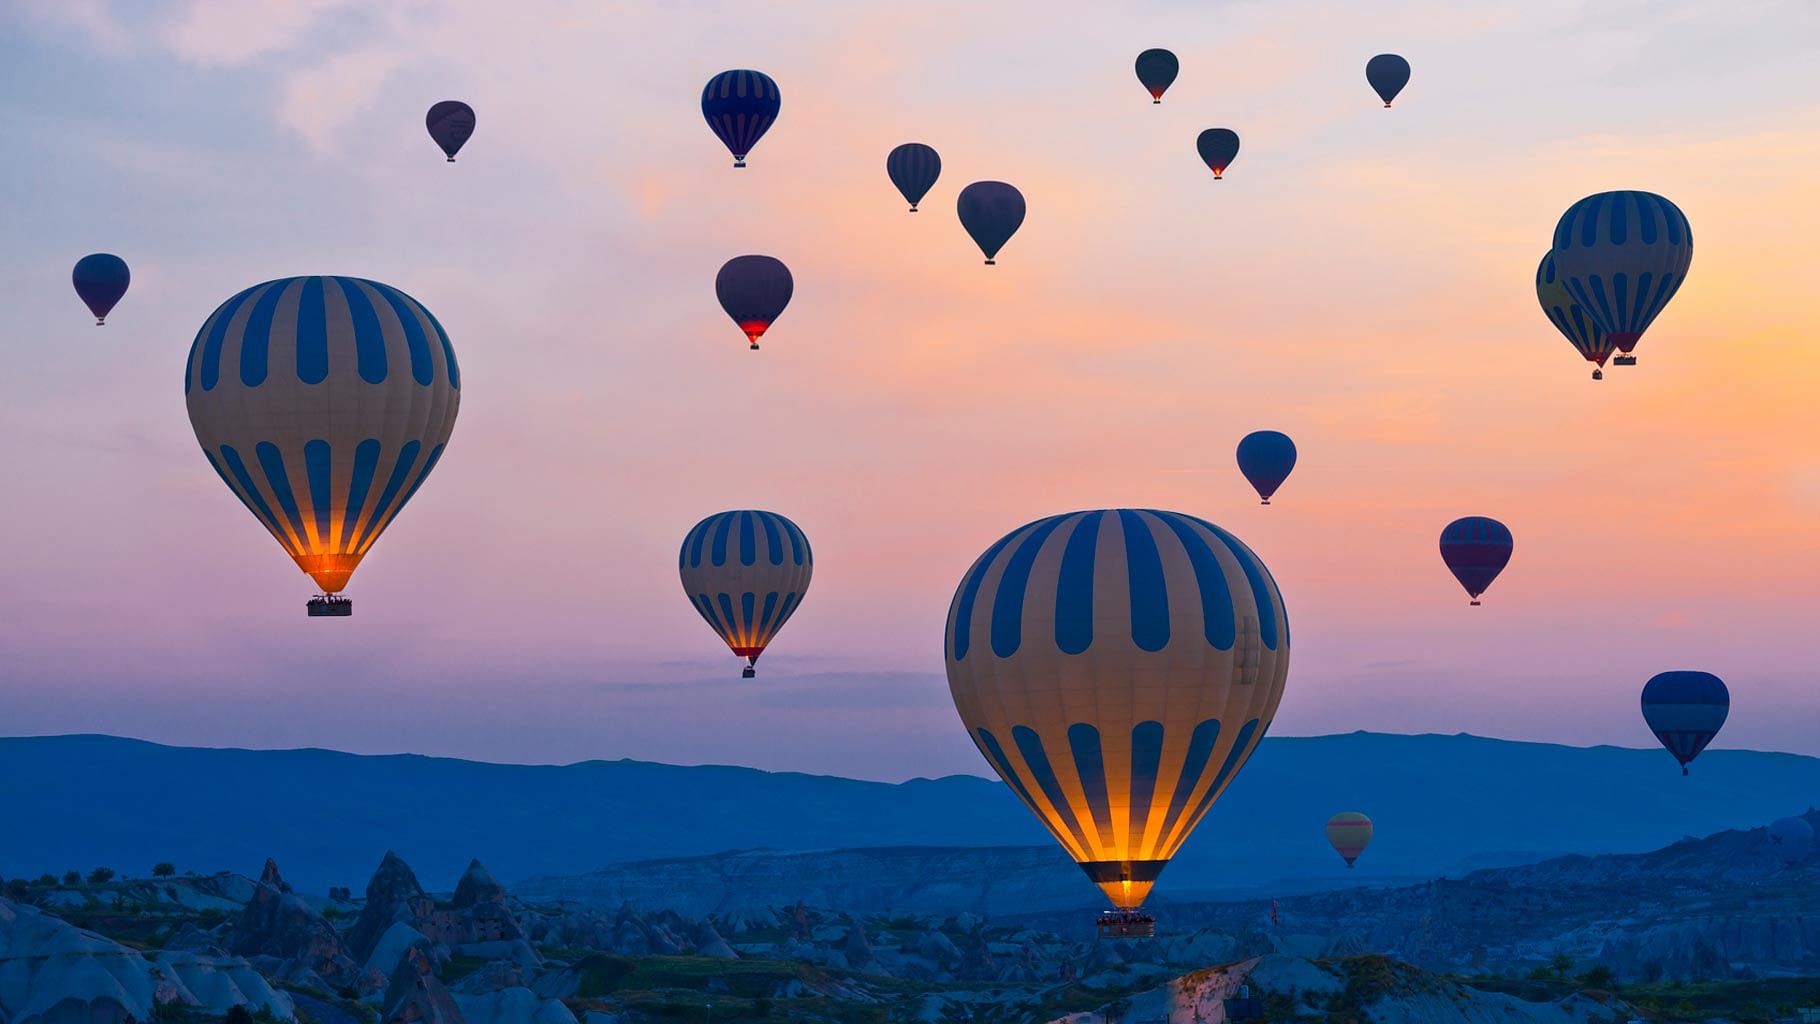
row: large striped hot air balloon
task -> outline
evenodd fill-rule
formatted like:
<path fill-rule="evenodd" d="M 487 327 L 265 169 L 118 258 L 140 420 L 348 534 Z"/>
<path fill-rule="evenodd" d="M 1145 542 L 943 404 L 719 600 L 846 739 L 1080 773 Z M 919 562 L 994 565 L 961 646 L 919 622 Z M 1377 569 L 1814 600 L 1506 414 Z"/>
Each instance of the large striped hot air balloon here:
<path fill-rule="evenodd" d="M 188 411 L 197 439 L 214 470 L 327 596 L 339 593 L 370 548 L 436 467 L 452 431 L 459 405 L 459 370 L 448 336 L 436 318 L 415 299 L 388 285 L 349 276 L 290 277 L 253 286 L 228 299 L 203 323 L 188 356 L 185 383 Z M 324 597 L 311 601 L 312 615 L 346 615 L 352 606 L 343 599 Z"/>
<path fill-rule="evenodd" d="M 767 75 L 756 70 L 734 69 L 716 75 L 705 85 L 701 98 L 701 111 L 710 128 L 734 157 L 736 168 L 743 168 L 748 154 L 774 122 L 781 108 L 781 97 L 777 84 Z"/>
<path fill-rule="evenodd" d="M 1614 361 L 1617 366 L 1635 364 L 1632 349 L 1681 286 L 1691 263 L 1693 244 L 1690 224 L 1681 210 L 1663 196 L 1641 191 L 1613 191 L 1588 196 L 1569 207 L 1556 225 L 1553 248 L 1556 270 L 1574 298 L 1623 354 Z"/>
<path fill-rule="evenodd" d="M 1020 527 L 991 546 L 966 572 L 952 601 L 946 632 L 946 664 L 953 700 L 970 736 L 985 758 L 1118 909 L 1115 925 L 1150 924 L 1138 909 L 1164 867 L 1234 777 L 1271 725 L 1288 672 L 1289 634 L 1283 599 L 1263 562 L 1237 538 L 1209 522 L 1175 512 L 1121 509 L 1060 514 Z"/>
<path fill-rule="evenodd" d="M 930 146 L 920 143 L 904 143 L 894 148 L 887 156 L 887 175 L 909 204 L 909 212 L 917 212 L 918 205 L 938 179 L 941 168 L 940 155 Z"/>
<path fill-rule="evenodd" d="M 1373 822 L 1365 814 L 1354 811 L 1336 813 L 1327 822 L 1325 828 L 1326 837 L 1333 848 L 1344 860 L 1348 868 L 1354 867 L 1356 861 L 1370 843 L 1373 833 Z"/>
<path fill-rule="evenodd" d="M 1575 300 L 1557 274 L 1551 249 L 1540 261 L 1536 278 L 1536 292 L 1543 311 L 1550 321 L 1584 358 L 1596 364 L 1591 379 L 1602 380 L 1602 367 L 1615 348 L 1607 335 L 1598 327 Z"/>
<path fill-rule="evenodd" d="M 737 656 L 745 658 L 744 678 L 753 678 L 757 659 L 800 604 L 810 582 L 814 560 L 806 536 L 792 521 L 777 513 L 754 510 L 736 510 L 714 514 L 697 523 L 685 536 L 679 557 L 679 570 L 684 591 L 700 615 Z"/>
<path fill-rule="evenodd" d="M 1442 532 L 1439 545 L 1441 557 L 1448 568 L 1468 593 L 1473 606 L 1480 606 L 1479 598 L 1509 562 L 1514 546 L 1512 534 L 1504 524 L 1492 518 L 1481 516 L 1467 516 L 1449 523 Z"/>
<path fill-rule="evenodd" d="M 1729 711 L 1729 692 L 1723 681 L 1713 674 L 1701 671 L 1670 671 L 1657 674 L 1646 683 L 1641 696 L 1642 713 L 1651 731 L 1682 767 L 1684 776 L 1688 774 L 1688 766 L 1709 744 L 1725 722 Z"/>

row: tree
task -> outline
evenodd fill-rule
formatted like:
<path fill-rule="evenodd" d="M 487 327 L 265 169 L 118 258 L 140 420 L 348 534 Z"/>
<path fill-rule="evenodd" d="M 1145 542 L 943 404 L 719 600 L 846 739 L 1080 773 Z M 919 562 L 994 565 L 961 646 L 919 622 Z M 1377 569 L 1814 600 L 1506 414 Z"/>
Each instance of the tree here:
<path fill-rule="evenodd" d="M 13 879 L 5 882 L 5 891 L 7 898 L 16 902 L 25 900 L 28 894 L 28 883 L 22 879 Z"/>
<path fill-rule="evenodd" d="M 1559 978 L 1564 978 L 1574 965 L 1573 958 L 1564 952 L 1559 952 L 1551 958 L 1550 967 L 1555 976 Z"/>
<path fill-rule="evenodd" d="M 177 873 L 174 865 L 168 862 L 160 862 L 152 867 L 152 873 L 153 877 L 160 878 L 170 877 Z"/>
<path fill-rule="evenodd" d="M 40 886 L 49 887 L 57 885 L 58 880 L 56 876 L 49 873 L 45 873 L 38 878 L 35 884 Z"/>
<path fill-rule="evenodd" d="M 62 878 L 62 884 L 69 886 L 79 885 L 82 881 L 82 877 L 80 872 L 76 870 L 70 870 L 65 872 Z"/>
<path fill-rule="evenodd" d="M 96 885 L 105 884 L 113 879 L 116 873 L 113 869 L 105 867 L 97 867 L 88 874 L 88 883 Z"/>
<path fill-rule="evenodd" d="M 1583 987 L 1593 989 L 1609 989 L 1614 977 L 1612 970 L 1607 966 L 1600 964 L 1590 968 L 1579 976 L 1578 981 Z"/>
<path fill-rule="evenodd" d="M 253 1014 L 248 1010 L 244 1004 L 236 1004 L 228 1009 L 225 1016 L 225 1024 L 254 1024 Z"/>

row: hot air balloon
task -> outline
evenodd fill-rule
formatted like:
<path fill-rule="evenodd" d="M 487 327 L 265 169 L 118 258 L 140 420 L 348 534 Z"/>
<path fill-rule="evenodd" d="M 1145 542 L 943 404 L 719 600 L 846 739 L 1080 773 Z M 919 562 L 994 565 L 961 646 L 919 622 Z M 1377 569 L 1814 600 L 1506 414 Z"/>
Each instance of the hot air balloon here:
<path fill-rule="evenodd" d="M 800 603 L 811 581 L 813 558 L 806 536 L 792 521 L 777 513 L 754 510 L 734 510 L 711 515 L 696 524 L 684 538 L 678 565 L 685 594 L 702 617 L 737 656 L 747 659 L 742 677 L 754 678 L 756 661 Z"/>
<path fill-rule="evenodd" d="M 426 115 L 426 127 L 431 137 L 445 153 L 448 162 L 455 162 L 456 155 L 473 133 L 476 125 L 475 113 L 469 105 L 461 101 L 445 100 L 436 103 L 430 107 Z"/>
<path fill-rule="evenodd" d="M 1411 70 L 1408 61 L 1397 54 L 1379 54 L 1369 60 L 1366 69 L 1366 75 L 1368 82 L 1384 103 L 1385 108 L 1391 107 L 1392 101 L 1406 85 L 1410 77 Z"/>
<path fill-rule="evenodd" d="M 353 277 L 313 276 L 280 279 L 253 286 L 224 301 L 200 328 L 188 356 L 185 383 L 188 412 L 199 443 L 217 474 L 324 592 L 309 603 L 310 615 L 349 615 L 352 603 L 338 596 L 361 560 L 438 464 L 453 428 L 459 404 L 459 370 L 448 335 L 434 316 L 416 300 L 392 286 Z"/>
<path fill-rule="evenodd" d="M 1025 217 L 1025 202 L 1021 193 L 1013 186 L 1000 181 L 979 181 L 966 186 L 957 198 L 957 212 L 963 226 L 985 255 L 985 265 L 995 265 L 995 255 L 1018 229 Z"/>
<path fill-rule="evenodd" d="M 1646 722 L 1659 741 L 1681 764 L 1684 776 L 1688 774 L 1687 767 L 1711 741 L 1723 725 L 1729 711 L 1729 693 L 1725 685 L 1717 676 L 1702 671 L 1670 671 L 1657 674 L 1646 683 L 1641 697 L 1642 712 Z"/>
<path fill-rule="evenodd" d="M 1297 450 L 1292 440 L 1281 432 L 1269 430 L 1251 432 L 1241 439 L 1237 448 L 1237 462 L 1242 473 L 1257 491 L 1263 505 L 1269 505 L 1271 497 L 1291 472 L 1296 462 Z"/>
<path fill-rule="evenodd" d="M 1440 551 L 1443 561 L 1469 594 L 1473 606 L 1480 605 L 1479 597 L 1507 565 L 1513 551 L 1513 538 L 1509 529 L 1497 520 L 1481 516 L 1468 516 L 1453 521 L 1443 530 L 1440 539 Z"/>
<path fill-rule="evenodd" d="M 76 292 L 95 317 L 97 326 L 105 325 L 105 318 L 127 290 L 130 282 L 130 271 L 124 260 L 114 254 L 96 253 L 81 258 L 73 268 L 72 279 Z"/>
<path fill-rule="evenodd" d="M 746 335 L 754 351 L 759 348 L 758 340 L 785 309 L 793 294 L 793 277 L 784 263 L 772 257 L 763 255 L 742 255 L 729 260 L 718 272 L 715 284 L 716 293 L 722 307 Z"/>
<path fill-rule="evenodd" d="M 736 168 L 743 168 L 748 154 L 767 131 L 778 115 L 781 103 L 778 86 L 769 76 L 754 70 L 736 69 L 716 74 L 704 88 L 701 99 L 702 112 L 710 128 L 734 156 Z"/>
<path fill-rule="evenodd" d="M 1663 196 L 1641 191 L 1613 191 L 1588 196 L 1569 207 L 1556 225 L 1553 248 L 1556 270 L 1575 300 L 1621 352 L 1613 365 L 1635 365 L 1632 352 L 1638 340 L 1681 286 L 1691 263 L 1693 244 L 1690 224 L 1681 210 Z"/>
<path fill-rule="evenodd" d="M 1370 843 L 1373 833 L 1373 823 L 1364 813 L 1348 811 L 1335 814 L 1327 822 L 1325 828 L 1326 836 L 1331 846 L 1345 861 L 1348 868 L 1353 868 L 1357 859 Z"/>
<path fill-rule="evenodd" d="M 919 143 L 905 143 L 894 148 L 887 157 L 887 175 L 909 204 L 909 212 L 917 212 L 917 205 L 938 179 L 941 168 L 940 157 L 932 147 Z"/>
<path fill-rule="evenodd" d="M 1138 79 L 1152 97 L 1153 103 L 1160 104 L 1162 96 L 1179 74 L 1179 62 L 1175 54 L 1166 49 L 1152 48 L 1141 52 L 1136 59 L 1135 70 Z"/>
<path fill-rule="evenodd" d="M 1208 128 L 1197 137 L 1197 150 L 1201 158 L 1213 173 L 1216 179 L 1222 178 L 1224 172 L 1238 153 L 1240 143 L 1238 135 L 1229 129 L 1221 128 Z"/>
<path fill-rule="evenodd" d="M 1544 254 L 1537 271 L 1536 289 L 1539 302 L 1550 321 L 1584 358 L 1596 364 L 1591 379 L 1602 380 L 1602 367 L 1614 348 L 1610 340 L 1575 301 L 1557 275 L 1552 252 Z"/>
<path fill-rule="evenodd" d="M 1774 855 L 1785 864 L 1792 865 L 1806 859 L 1813 847 L 1815 833 L 1811 824 L 1803 817 L 1786 817 L 1777 820 L 1770 825 L 1768 831 L 1768 840 Z"/>
<path fill-rule="evenodd" d="M 1104 934 L 1149 934 L 1154 920 L 1139 910 L 1160 872 L 1234 777 L 1270 726 L 1287 677 L 1290 640 L 1283 599 L 1267 568 L 1249 548 L 1223 529 L 1191 516 L 1165 511 L 1119 509 L 1058 514 L 1020 527 L 993 544 L 964 575 L 951 604 L 946 633 L 946 670 L 959 716 L 983 756 L 1117 908 L 1099 921 Z"/>

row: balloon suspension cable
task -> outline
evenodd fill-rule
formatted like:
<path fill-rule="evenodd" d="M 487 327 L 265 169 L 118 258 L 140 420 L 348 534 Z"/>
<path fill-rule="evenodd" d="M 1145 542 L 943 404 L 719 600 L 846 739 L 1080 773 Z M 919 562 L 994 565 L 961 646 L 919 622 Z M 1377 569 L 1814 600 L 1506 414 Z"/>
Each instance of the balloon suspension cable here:
<path fill-rule="evenodd" d="M 1384 109 L 1390 109 L 1392 105 L 1389 101 L 1384 103 Z"/>

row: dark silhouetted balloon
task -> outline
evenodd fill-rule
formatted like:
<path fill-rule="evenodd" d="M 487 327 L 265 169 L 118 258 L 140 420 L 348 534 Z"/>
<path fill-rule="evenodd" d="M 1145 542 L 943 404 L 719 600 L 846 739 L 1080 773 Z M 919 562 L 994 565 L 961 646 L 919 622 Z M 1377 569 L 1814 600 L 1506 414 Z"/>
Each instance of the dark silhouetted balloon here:
<path fill-rule="evenodd" d="M 730 260 L 719 270 L 715 285 L 717 296 L 723 308 L 746 335 L 754 350 L 759 348 L 758 340 L 784 310 L 793 295 L 793 277 L 784 263 L 772 257 L 763 255 L 741 255 Z"/>
<path fill-rule="evenodd" d="M 1641 696 L 1642 713 L 1648 726 L 1660 742 L 1682 766 L 1684 776 L 1688 774 L 1687 767 L 1713 739 L 1727 718 L 1729 707 L 1729 693 L 1725 685 L 1717 676 L 1702 671 L 1670 671 L 1657 674 L 1646 683 Z"/>
<path fill-rule="evenodd" d="M 781 514 L 757 510 L 733 510 L 712 515 L 699 522 L 685 535 L 679 558 L 679 571 L 687 598 L 734 654 L 747 660 L 742 676 L 754 678 L 756 661 L 798 607 L 812 579 L 813 558 L 807 538 L 799 527 Z"/>
<path fill-rule="evenodd" d="M 1439 546 L 1443 561 L 1471 597 L 1471 605 L 1480 605 L 1479 597 L 1491 584 L 1509 562 L 1513 549 L 1513 538 L 1510 530 L 1497 520 L 1480 516 L 1469 516 L 1452 521 L 1441 533 Z"/>
<path fill-rule="evenodd" d="M 1201 158 L 1213 173 L 1216 179 L 1222 178 L 1224 172 L 1238 153 L 1240 144 L 1239 136 L 1231 130 L 1223 128 L 1211 128 L 1201 132 L 1197 139 L 1197 149 Z"/>
<path fill-rule="evenodd" d="M 1680 209 L 1662 196 L 1640 190 L 1597 193 L 1575 203 L 1562 215 L 1555 230 L 1553 252 L 1557 273 L 1573 297 L 1622 353 L 1615 365 L 1630 365 L 1636 361 L 1630 354 L 1640 338 L 1681 286 L 1691 264 L 1693 245 L 1690 223 Z"/>
<path fill-rule="evenodd" d="M 1369 60 L 1366 69 L 1367 80 L 1382 100 L 1386 109 L 1392 105 L 1392 101 L 1409 81 L 1411 70 L 1408 61 L 1397 54 L 1379 54 Z"/>
<path fill-rule="evenodd" d="M 431 137 L 445 153 L 448 162 L 454 162 L 457 153 L 473 134 L 476 124 L 475 113 L 469 105 L 460 101 L 446 100 L 435 103 L 428 111 L 426 117 L 426 127 Z"/>
<path fill-rule="evenodd" d="M 917 212 L 917 205 L 939 178 L 941 167 L 940 157 L 932 147 L 921 143 L 905 143 L 893 149 L 887 157 L 887 173 L 893 184 L 910 204 L 909 212 Z"/>
<path fill-rule="evenodd" d="M 1270 498 L 1291 472 L 1296 462 L 1297 450 L 1292 440 L 1285 434 L 1272 430 L 1254 431 L 1242 438 L 1237 447 L 1237 461 L 1242 473 L 1257 491 L 1264 505 L 1270 504 Z"/>
<path fill-rule="evenodd" d="M 1584 358 L 1595 363 L 1592 379 L 1602 380 L 1602 367 L 1615 348 L 1610 340 L 1572 296 L 1560 279 L 1555 267 L 1552 250 L 1544 255 L 1537 272 L 1536 287 L 1539 302 L 1550 321 Z"/>
<path fill-rule="evenodd" d="M 1135 70 L 1140 83 L 1149 91 L 1154 103 L 1159 103 L 1164 93 L 1176 78 L 1179 72 L 1179 62 L 1175 54 L 1166 49 L 1152 48 L 1141 52 L 1136 59 Z"/>
<path fill-rule="evenodd" d="M 736 168 L 744 167 L 747 155 L 774 122 L 779 112 L 781 101 L 778 86 L 769 76 L 755 70 L 737 69 L 722 72 L 711 79 L 704 88 L 701 99 L 702 112 L 710 128 L 734 156 Z"/>
<path fill-rule="evenodd" d="M 130 281 L 130 271 L 124 260 L 114 254 L 96 253 L 81 258 L 73 268 L 72 279 L 76 292 L 95 317 L 97 325 L 103 325 L 108 314 L 128 289 Z"/>
<path fill-rule="evenodd" d="M 994 265 L 996 254 L 1018 229 L 1024 219 L 1026 210 L 1024 198 L 1015 187 L 1000 181 L 979 181 L 966 186 L 957 198 L 957 212 L 963 226 L 985 255 L 985 265 Z"/>
<path fill-rule="evenodd" d="M 1814 845 L 1815 834 L 1812 825 L 1803 817 L 1786 817 L 1777 820 L 1768 827 L 1768 839 L 1772 851 L 1783 863 L 1791 865 L 1806 859 Z"/>

